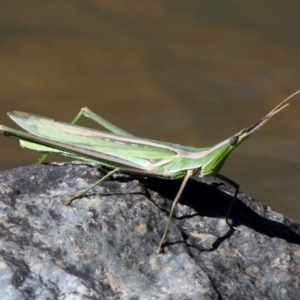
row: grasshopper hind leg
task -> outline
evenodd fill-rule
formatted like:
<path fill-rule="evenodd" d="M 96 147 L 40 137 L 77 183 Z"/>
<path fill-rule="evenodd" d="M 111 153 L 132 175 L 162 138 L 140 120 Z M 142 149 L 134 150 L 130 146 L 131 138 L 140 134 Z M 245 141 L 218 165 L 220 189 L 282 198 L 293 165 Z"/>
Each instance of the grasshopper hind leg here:
<path fill-rule="evenodd" d="M 119 172 L 121 170 L 118 168 L 116 168 L 114 169 L 108 173 L 95 183 L 90 186 L 85 190 L 79 194 L 68 200 L 65 204 L 65 206 L 69 206 L 73 201 L 79 198 L 85 194 L 90 190 L 94 188 L 95 186 L 104 181 L 115 173 Z"/>
<path fill-rule="evenodd" d="M 84 108 L 82 108 L 78 115 L 77 115 L 72 122 L 73 125 L 74 124 L 73 121 L 77 122 L 81 117 L 82 116 L 86 117 L 91 119 L 105 128 L 109 131 L 115 134 L 127 137 L 134 137 L 133 135 L 125 131 L 114 125 L 95 113 L 86 107 Z"/>
<path fill-rule="evenodd" d="M 128 137 L 134 137 L 133 135 L 123 130 L 109 122 L 86 107 L 80 110 L 80 111 L 70 123 L 74 125 L 83 117 L 85 117 L 91 119 L 105 128 L 112 133 L 123 136 Z M 39 163 L 43 163 L 45 161 L 49 154 L 44 154 L 38 161 Z"/>
<path fill-rule="evenodd" d="M 82 108 L 79 113 L 76 116 L 70 123 L 74 125 L 75 125 L 84 114 L 84 112 Z M 45 161 L 49 154 L 44 154 L 38 161 L 39 163 L 43 163 Z"/>

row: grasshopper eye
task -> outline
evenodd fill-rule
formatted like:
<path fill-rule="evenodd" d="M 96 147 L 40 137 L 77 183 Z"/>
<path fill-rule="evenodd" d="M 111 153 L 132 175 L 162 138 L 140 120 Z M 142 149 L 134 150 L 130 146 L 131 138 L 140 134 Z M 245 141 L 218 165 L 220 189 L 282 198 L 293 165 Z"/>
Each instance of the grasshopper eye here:
<path fill-rule="evenodd" d="M 230 138 L 229 143 L 231 146 L 232 146 L 237 143 L 238 139 L 239 139 L 238 135 L 234 135 Z"/>

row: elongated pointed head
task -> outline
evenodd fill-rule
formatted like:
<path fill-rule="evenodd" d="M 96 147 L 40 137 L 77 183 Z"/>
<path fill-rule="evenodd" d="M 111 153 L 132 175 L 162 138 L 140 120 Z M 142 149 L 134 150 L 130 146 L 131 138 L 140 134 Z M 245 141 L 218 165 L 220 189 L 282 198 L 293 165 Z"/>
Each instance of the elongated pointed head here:
<path fill-rule="evenodd" d="M 234 135 L 230 138 L 220 143 L 209 149 L 207 154 L 203 159 L 202 167 L 200 172 L 201 176 L 213 176 L 219 172 L 230 153 L 251 135 L 244 131 L 248 129 L 243 129 L 242 131 Z"/>
<path fill-rule="evenodd" d="M 278 105 L 264 117 L 262 119 L 248 127 L 242 130 L 238 133 L 234 135 L 230 138 L 224 141 L 209 149 L 203 160 L 200 174 L 203 176 L 208 176 L 208 175 L 212 176 L 218 173 L 222 167 L 228 156 L 231 152 L 251 135 L 255 131 L 261 127 L 271 118 L 277 113 L 284 108 L 289 105 L 288 101 L 294 96 L 300 92 L 300 90 L 287 98 Z"/>

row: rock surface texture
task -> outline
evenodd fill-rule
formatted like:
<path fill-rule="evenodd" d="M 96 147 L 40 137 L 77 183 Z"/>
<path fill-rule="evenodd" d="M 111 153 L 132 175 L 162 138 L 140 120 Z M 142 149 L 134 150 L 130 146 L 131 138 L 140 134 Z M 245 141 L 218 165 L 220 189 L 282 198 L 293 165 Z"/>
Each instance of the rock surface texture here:
<path fill-rule="evenodd" d="M 70 207 L 63 206 L 66 201 L 99 179 L 103 172 L 95 167 L 83 164 L 66 163 L 60 164 L 36 165 L 0 172 L 0 299 L 176 299 L 300 299 L 300 226 L 252 198 L 241 193 L 230 217 L 238 231 L 229 230 L 224 219 L 233 191 L 223 185 L 200 179 L 190 180 L 172 223 L 163 254 L 157 254 L 157 248 L 167 220 L 167 215 L 181 182 L 145 178 L 139 179 L 124 175 L 119 175 L 91 190 L 87 196 L 73 202 Z"/>

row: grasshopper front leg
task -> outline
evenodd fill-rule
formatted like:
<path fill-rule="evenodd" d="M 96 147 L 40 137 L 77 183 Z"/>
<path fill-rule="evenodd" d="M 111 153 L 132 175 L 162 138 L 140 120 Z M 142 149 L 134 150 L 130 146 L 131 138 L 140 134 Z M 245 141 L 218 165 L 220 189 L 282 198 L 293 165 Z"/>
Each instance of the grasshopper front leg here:
<path fill-rule="evenodd" d="M 228 209 L 226 215 L 225 219 L 226 223 L 230 228 L 231 229 L 236 230 L 236 228 L 231 225 L 233 224 L 230 224 L 228 219 L 229 217 L 235 202 L 238 194 L 239 192 L 239 184 L 238 184 L 232 180 L 225 176 L 220 174 L 217 174 L 213 176 L 227 183 L 233 187 L 234 189 L 235 187 L 235 192 L 233 198 L 232 198 Z"/>

